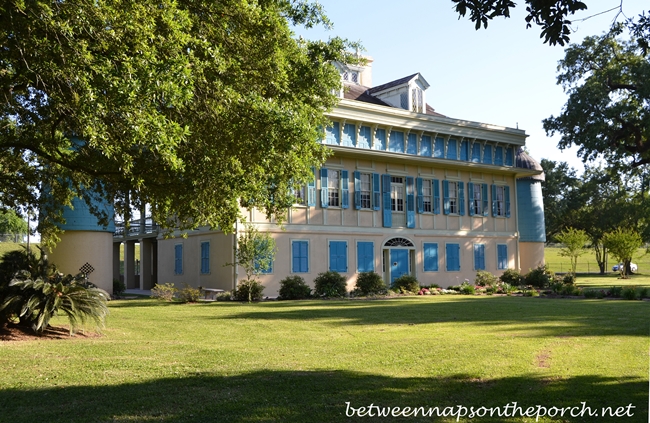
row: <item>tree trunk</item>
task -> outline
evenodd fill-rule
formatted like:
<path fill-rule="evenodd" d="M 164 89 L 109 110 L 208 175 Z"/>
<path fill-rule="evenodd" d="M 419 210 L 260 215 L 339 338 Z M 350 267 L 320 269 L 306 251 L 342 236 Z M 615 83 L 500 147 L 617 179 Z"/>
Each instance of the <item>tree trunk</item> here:
<path fill-rule="evenodd" d="M 602 244 L 597 241 L 593 242 L 593 246 L 595 253 L 596 258 L 599 268 L 601 276 L 602 275 L 604 275 L 606 270 L 606 264 L 605 259 L 606 253 L 606 249 Z"/>

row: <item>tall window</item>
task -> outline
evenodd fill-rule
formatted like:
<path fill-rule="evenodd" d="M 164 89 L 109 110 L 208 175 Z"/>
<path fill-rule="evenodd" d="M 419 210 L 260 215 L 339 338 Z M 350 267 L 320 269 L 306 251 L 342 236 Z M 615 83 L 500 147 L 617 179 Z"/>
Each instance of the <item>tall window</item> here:
<path fill-rule="evenodd" d="M 500 244 L 498 245 L 497 246 L 497 267 L 499 270 L 503 270 L 508 268 L 508 262 L 507 245 L 505 244 Z"/>
<path fill-rule="evenodd" d="M 308 256 L 309 250 L 309 245 L 308 241 L 292 241 L 292 273 L 307 273 L 309 270 L 309 260 Z"/>
<path fill-rule="evenodd" d="M 450 213 L 452 214 L 456 214 L 459 212 L 458 201 L 458 186 L 457 182 L 450 182 L 448 183 L 449 191 L 449 197 Z"/>
<path fill-rule="evenodd" d="M 423 208 L 423 212 L 432 212 L 432 190 L 431 181 L 427 180 L 424 180 L 422 186 Z"/>
<path fill-rule="evenodd" d="M 361 209 L 371 209 L 371 175 L 363 173 L 360 176 L 360 193 Z"/>
<path fill-rule="evenodd" d="M 334 207 L 340 207 L 340 194 L 339 190 L 340 180 L 340 175 L 338 170 L 332 170 L 328 169 L 327 173 L 328 179 L 327 186 L 328 184 L 328 202 L 329 206 Z"/>
<path fill-rule="evenodd" d="M 423 97 L 423 93 L 421 89 L 418 87 L 412 89 L 412 111 L 418 113 L 424 113 Z"/>
<path fill-rule="evenodd" d="M 357 242 L 357 272 L 369 272 L 374 271 L 374 242 Z"/>
<path fill-rule="evenodd" d="M 174 250 L 174 274 L 179 275 L 183 273 L 183 245 L 181 244 L 176 244 Z"/>
<path fill-rule="evenodd" d="M 201 254 L 201 274 L 206 274 L 210 273 L 210 242 L 201 242 L 200 246 Z"/>
<path fill-rule="evenodd" d="M 404 186 L 402 177 L 391 177 L 391 210 L 394 212 L 404 212 Z"/>
<path fill-rule="evenodd" d="M 302 185 L 304 186 L 295 187 L 294 190 L 295 203 L 300 205 L 304 205 L 307 204 L 306 193 L 306 186 Z"/>
<path fill-rule="evenodd" d="M 438 271 L 438 243 L 423 243 L 423 250 L 424 258 L 423 262 L 424 267 L 424 271 Z"/>
<path fill-rule="evenodd" d="M 330 252 L 329 269 L 330 271 L 343 272 L 347 272 L 347 241 L 329 241 L 329 254 Z"/>
<path fill-rule="evenodd" d="M 499 216 L 505 216 L 506 212 L 505 211 L 505 203 L 504 199 L 505 197 L 504 193 L 505 187 L 503 186 L 496 186 L 496 215 Z"/>
<path fill-rule="evenodd" d="M 475 270 L 484 270 L 485 268 L 485 244 L 474 244 L 474 266 Z"/>
<path fill-rule="evenodd" d="M 446 271 L 460 271 L 460 244 L 446 244 Z"/>
<path fill-rule="evenodd" d="M 472 197 L 474 214 L 479 215 L 483 214 L 482 204 L 483 206 L 482 195 L 482 184 L 473 184 L 473 190 Z"/>

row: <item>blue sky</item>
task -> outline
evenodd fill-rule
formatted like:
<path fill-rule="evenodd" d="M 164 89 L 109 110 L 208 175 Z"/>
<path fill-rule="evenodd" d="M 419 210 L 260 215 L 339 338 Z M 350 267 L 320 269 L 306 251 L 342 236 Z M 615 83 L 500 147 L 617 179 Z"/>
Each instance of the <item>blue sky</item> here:
<path fill-rule="evenodd" d="M 527 146 L 534 157 L 568 162 L 577 169 L 582 169 L 581 160 L 577 157 L 575 148 L 561 152 L 557 147 L 558 137 L 548 138 L 542 126 L 543 119 L 560 113 L 567 98 L 561 87 L 556 85 L 557 62 L 564 57 L 564 47 L 543 45 L 538 27 L 525 29 L 525 7 L 521 1 L 510 19 L 491 20 L 487 29 L 476 30 L 467 17 L 459 20 L 450 0 L 403 0 L 399 2 L 387 0 L 319 0 L 335 27 L 329 31 L 319 28 L 308 30 L 300 29 L 295 31 L 307 39 L 323 39 L 338 36 L 363 43 L 365 54 L 373 58 L 373 85 L 379 85 L 419 71 L 431 85 L 427 92 L 427 102 L 439 112 L 450 117 L 525 129 L 528 135 Z M 602 34 L 609 27 L 616 15 L 616 10 L 581 22 L 576 20 L 619 6 L 621 0 L 593 0 L 586 2 L 590 9 L 575 16 L 571 41 L 578 43 L 586 36 Z M 623 1 L 623 11 L 629 18 L 648 8 L 647 0 Z"/>

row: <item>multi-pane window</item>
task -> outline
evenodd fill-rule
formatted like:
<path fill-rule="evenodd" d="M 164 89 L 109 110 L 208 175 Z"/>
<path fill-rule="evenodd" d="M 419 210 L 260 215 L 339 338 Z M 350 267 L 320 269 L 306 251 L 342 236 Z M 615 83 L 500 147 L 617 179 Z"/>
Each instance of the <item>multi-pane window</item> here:
<path fill-rule="evenodd" d="M 471 193 L 472 197 L 474 214 L 479 215 L 483 214 L 483 210 L 482 207 L 483 203 L 482 198 L 482 184 L 473 184 L 473 193 Z"/>
<path fill-rule="evenodd" d="M 363 173 L 360 176 L 360 200 L 362 209 L 371 209 L 371 175 Z"/>
<path fill-rule="evenodd" d="M 506 215 L 505 204 L 505 194 L 504 196 L 505 187 L 503 186 L 496 186 L 496 200 L 495 198 L 496 206 L 496 216 L 504 216 Z"/>
<path fill-rule="evenodd" d="M 418 113 L 424 113 L 423 98 L 423 94 L 422 90 L 418 87 L 412 89 L 412 111 Z"/>
<path fill-rule="evenodd" d="M 302 185 L 304 186 L 295 187 L 293 192 L 295 199 L 295 204 L 303 205 L 307 204 L 306 193 L 306 186 Z"/>
<path fill-rule="evenodd" d="M 459 213 L 458 194 L 458 186 L 457 182 L 448 182 L 449 202 L 449 210 L 451 214 L 455 214 Z"/>
<path fill-rule="evenodd" d="M 340 174 L 338 170 L 334 170 L 328 169 L 327 173 L 328 181 L 327 179 L 328 197 L 328 202 L 329 206 L 334 207 L 340 207 L 340 194 L 339 190 L 340 182 Z"/>
<path fill-rule="evenodd" d="M 394 212 L 404 212 L 404 186 L 402 177 L 391 177 L 391 210 Z"/>
<path fill-rule="evenodd" d="M 424 180 L 422 186 L 423 209 L 423 211 L 428 213 L 432 212 L 432 188 L 431 181 L 428 180 Z"/>

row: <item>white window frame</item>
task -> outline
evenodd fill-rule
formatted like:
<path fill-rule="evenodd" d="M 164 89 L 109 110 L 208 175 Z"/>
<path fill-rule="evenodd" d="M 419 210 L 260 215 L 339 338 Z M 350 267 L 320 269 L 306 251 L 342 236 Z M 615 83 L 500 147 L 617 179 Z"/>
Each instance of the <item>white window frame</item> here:
<path fill-rule="evenodd" d="M 328 207 L 339 208 L 341 207 L 341 170 L 337 169 L 332 169 L 328 168 L 327 171 Z M 336 178 L 336 182 L 334 185 L 331 181 Z M 333 200 L 336 200 L 336 204 L 334 204 Z M 331 177 L 335 175 L 337 176 L 335 178 Z"/>
<path fill-rule="evenodd" d="M 391 199 L 391 212 L 396 213 L 405 213 L 405 198 L 404 192 L 405 188 L 404 177 L 400 176 L 391 176 L 391 189 L 390 193 Z"/>
<path fill-rule="evenodd" d="M 360 187 L 360 195 L 361 209 L 366 210 L 372 210 L 372 199 L 373 193 L 372 188 L 372 182 L 373 176 L 369 173 L 359 173 Z M 367 190 L 364 189 L 364 177 L 367 177 Z M 365 196 L 367 193 L 367 199 Z M 367 207 L 364 205 L 367 204 Z"/>
<path fill-rule="evenodd" d="M 458 187 L 458 182 L 454 181 L 448 181 L 449 214 L 455 215 L 459 214 L 459 208 Z M 452 196 L 452 188 L 454 194 Z"/>
<path fill-rule="evenodd" d="M 483 203 L 482 192 L 483 184 L 479 183 L 473 183 L 473 193 L 471 193 L 474 207 L 474 215 L 483 215 Z"/>
<path fill-rule="evenodd" d="M 422 182 L 423 204 L 423 213 L 433 213 L 433 191 L 432 180 L 427 179 L 423 179 Z M 429 210 L 427 210 L 427 197 L 428 201 Z M 427 188 L 429 193 L 426 193 Z"/>
<path fill-rule="evenodd" d="M 496 217 L 506 217 L 505 202 L 505 186 L 497 185 L 495 190 L 497 199 L 494 199 L 496 203 Z"/>

